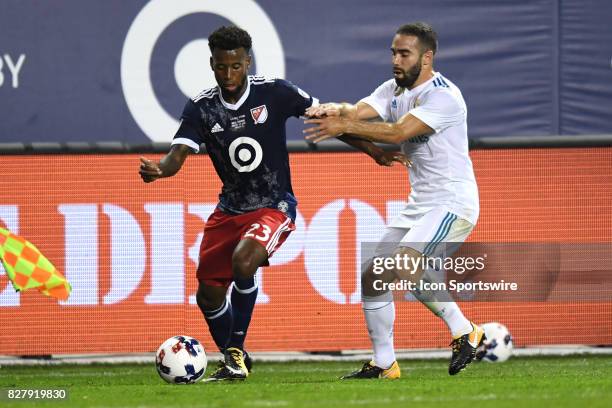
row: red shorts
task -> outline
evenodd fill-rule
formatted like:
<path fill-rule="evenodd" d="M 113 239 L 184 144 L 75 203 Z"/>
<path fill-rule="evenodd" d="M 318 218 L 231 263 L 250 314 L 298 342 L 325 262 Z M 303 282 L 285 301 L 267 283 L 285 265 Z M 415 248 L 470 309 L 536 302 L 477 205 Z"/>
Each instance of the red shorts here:
<path fill-rule="evenodd" d="M 228 214 L 217 208 L 208 219 L 204 229 L 204 234 L 200 248 L 199 263 L 196 275 L 199 281 L 212 286 L 229 286 L 233 279 L 232 266 L 232 255 L 239 242 L 243 239 L 252 239 L 261 244 L 266 249 L 269 258 L 279 248 L 289 235 L 296 227 L 289 217 L 279 210 L 268 208 L 262 208 L 252 212 L 238 215 Z"/>

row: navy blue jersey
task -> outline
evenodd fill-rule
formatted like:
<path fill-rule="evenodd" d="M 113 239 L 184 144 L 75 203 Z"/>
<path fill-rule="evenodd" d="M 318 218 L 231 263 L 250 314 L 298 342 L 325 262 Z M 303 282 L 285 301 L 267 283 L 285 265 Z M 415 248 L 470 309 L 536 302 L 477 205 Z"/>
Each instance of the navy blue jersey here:
<path fill-rule="evenodd" d="M 181 123 L 172 143 L 189 145 L 196 153 L 203 142 L 223 185 L 218 204 L 224 211 L 238 214 L 266 207 L 279 209 L 295 220 L 296 203 L 291 184 L 285 125 L 287 119 L 292 116 L 301 116 L 313 103 L 313 98 L 289 82 L 281 79 L 269 79 L 258 76 L 248 76 L 247 88 L 238 102 L 232 105 L 223 99 L 218 87 L 207 89 L 186 103 L 181 119 Z"/>

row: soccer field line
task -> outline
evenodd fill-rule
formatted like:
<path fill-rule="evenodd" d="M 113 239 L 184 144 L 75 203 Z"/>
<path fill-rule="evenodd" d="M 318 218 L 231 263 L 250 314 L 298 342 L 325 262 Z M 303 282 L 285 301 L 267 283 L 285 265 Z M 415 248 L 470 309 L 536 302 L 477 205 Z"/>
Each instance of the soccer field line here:
<path fill-rule="evenodd" d="M 265 362 L 260 365 L 255 364 L 254 371 L 255 375 L 259 374 L 274 373 L 328 373 L 330 376 L 330 381 L 336 379 L 333 368 L 331 371 L 328 363 L 325 367 L 294 364 L 277 364 L 269 365 Z M 74 372 L 56 372 L 52 371 L 44 373 L 46 377 L 64 378 L 75 377 L 91 377 L 98 376 L 111 377 L 137 375 L 142 375 L 143 371 L 149 369 L 143 364 L 142 368 L 132 369 L 123 369 L 115 371 L 108 371 L 84 372 L 76 367 Z M 589 367 L 591 364 L 587 358 L 582 360 L 555 362 L 539 361 L 531 363 L 527 363 L 527 367 L 548 367 L 552 368 L 567 367 Z M 446 361 L 442 361 L 438 364 L 420 364 L 413 366 L 410 365 L 410 361 L 402 361 L 401 364 L 402 371 L 409 375 L 412 372 L 443 369 L 446 365 Z M 39 377 L 43 374 L 39 372 L 35 373 L 4 374 L 0 372 L 0 379 L 17 377 L 24 378 L 32 378 Z M 483 362 L 477 363 L 487 367 L 494 367 L 491 363 Z M 612 367 L 612 359 L 603 366 Z M 150 364 L 150 371 L 155 374 L 154 365 Z M 340 375 L 343 373 L 339 368 L 341 372 L 336 374 Z"/>
<path fill-rule="evenodd" d="M 347 400 L 345 401 L 347 405 L 355 405 L 384 404 L 402 402 L 442 402 L 469 401 L 514 400 L 523 400 L 527 399 L 532 400 L 545 400 L 558 399 L 558 396 L 544 394 L 532 395 L 505 394 L 501 395 L 491 394 L 462 395 L 459 394 L 451 396 L 403 396 L 399 396 L 395 398 L 386 397 L 377 399 L 371 399 Z"/>
<path fill-rule="evenodd" d="M 47 377 L 67 378 L 72 377 L 94 377 L 96 376 L 113 377 L 131 375 L 142 375 L 142 369 L 124 370 L 119 371 L 81 372 L 83 371 L 67 372 L 24 373 L 14 374 L 15 373 L 5 374 L 0 373 L 0 379 L 17 377 L 22 378 L 38 378 L 42 376 Z M 152 374 L 157 375 L 154 367 L 152 364 L 151 369 Z"/>
<path fill-rule="evenodd" d="M 247 402 L 249 406 L 273 407 L 278 407 L 289 406 L 290 402 L 286 400 L 251 400 Z"/>
<path fill-rule="evenodd" d="M 102 363 L 122 364 L 127 363 L 151 363 L 155 360 L 154 353 L 136 353 L 132 354 L 59 355 L 55 355 L 50 358 L 22 358 L 15 356 L 0 356 L 0 366 L 27 365 L 83 364 Z M 303 362 L 308 361 L 317 362 L 368 361 L 371 357 L 371 352 L 364 350 L 349 350 L 336 354 L 327 354 L 300 352 L 255 352 L 249 353 L 255 362 Z M 518 348 L 513 349 L 513 356 L 519 357 L 548 356 L 606 355 L 612 355 L 612 347 L 595 347 L 579 345 L 560 345 L 556 346 L 549 346 Z M 397 360 L 426 360 L 447 359 L 451 356 L 449 349 L 412 349 L 408 350 L 398 350 L 396 354 Z M 206 351 L 209 361 L 221 360 L 220 353 Z"/>
<path fill-rule="evenodd" d="M 285 367 L 282 365 L 278 364 L 273 367 L 265 366 L 258 366 L 256 361 L 254 368 L 257 372 L 301 372 L 305 373 L 312 372 L 330 372 L 330 367 L 297 367 L 293 365 Z M 448 363 L 445 359 L 438 364 L 425 364 L 411 365 L 411 361 L 399 360 L 402 371 L 407 371 L 434 370 L 446 367 Z M 591 365 L 587 358 L 586 360 L 568 362 L 564 361 L 561 363 L 547 362 L 539 361 L 525 364 L 526 367 L 536 366 L 539 367 L 558 367 L 561 365 L 564 367 L 585 367 Z M 501 365 L 487 362 L 476 362 L 472 364 L 480 364 L 487 367 L 502 367 Z M 612 357 L 609 362 L 604 365 L 612 366 Z M 360 367 L 356 364 L 355 369 Z M 520 360 L 524 363 L 525 363 L 525 360 Z"/>
<path fill-rule="evenodd" d="M 472 401 L 476 402 L 483 401 L 506 401 L 510 400 L 521 401 L 528 400 L 533 402 L 538 401 L 549 401 L 559 399 L 557 395 L 541 394 L 534 395 L 514 394 L 503 394 L 499 395 L 490 393 L 488 394 L 441 396 L 424 396 L 420 395 L 414 396 L 407 396 L 403 395 L 392 398 L 387 397 L 362 399 L 350 399 L 341 401 L 343 406 L 359 406 L 379 404 L 400 403 L 440 403 L 462 401 Z M 295 405 L 296 401 L 283 399 L 270 400 L 250 399 L 243 402 L 241 406 L 250 407 L 283 407 Z M 584 397 L 593 398 L 606 396 L 605 394 L 591 393 L 588 395 Z M 137 408 L 149 408 L 154 406 L 141 405 Z M 332 400 L 329 402 L 336 402 L 336 400 Z"/>
<path fill-rule="evenodd" d="M 541 393 L 529 395 L 530 394 L 503 394 L 499 395 L 490 393 L 488 394 L 476 394 L 470 395 L 460 394 L 456 394 L 452 396 L 426 396 L 420 395 L 410 396 L 402 395 L 391 398 L 387 397 L 379 398 L 373 398 L 354 400 L 345 400 L 347 405 L 360 405 L 396 403 L 400 402 L 454 402 L 459 400 L 464 401 L 469 401 L 514 400 L 521 401 L 526 399 L 534 401 L 543 400 L 552 400 L 559 399 L 559 396 L 552 394 L 541 394 Z M 588 398 L 607 397 L 608 394 L 591 391 L 581 396 Z"/>
<path fill-rule="evenodd" d="M 343 404 L 349 406 L 358 406 L 380 404 L 385 404 L 407 402 L 419 403 L 430 402 L 442 402 L 469 401 L 479 401 L 514 400 L 521 401 L 526 399 L 534 401 L 549 400 L 554 400 L 559 398 L 558 396 L 546 394 L 529 395 L 519 394 L 501 394 L 503 395 L 490 394 L 462 395 L 459 394 L 451 396 L 424 396 L 420 395 L 412 396 L 401 395 L 393 398 L 386 397 L 361 399 L 353 399 L 343 400 Z M 287 406 L 294 403 L 294 401 L 282 400 L 249 400 L 247 406 Z M 595 398 L 606 395 L 605 394 L 595 393 L 590 393 L 584 397 Z"/>

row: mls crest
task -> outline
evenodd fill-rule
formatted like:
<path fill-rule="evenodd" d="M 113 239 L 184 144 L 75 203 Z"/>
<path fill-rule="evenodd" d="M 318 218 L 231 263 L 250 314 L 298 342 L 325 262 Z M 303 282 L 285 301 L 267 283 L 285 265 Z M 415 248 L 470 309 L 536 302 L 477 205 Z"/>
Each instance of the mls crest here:
<path fill-rule="evenodd" d="M 250 109 L 251 115 L 253 119 L 255 124 L 260 124 L 264 123 L 267 119 L 268 117 L 268 113 L 266 105 L 262 105 L 257 107 Z"/>

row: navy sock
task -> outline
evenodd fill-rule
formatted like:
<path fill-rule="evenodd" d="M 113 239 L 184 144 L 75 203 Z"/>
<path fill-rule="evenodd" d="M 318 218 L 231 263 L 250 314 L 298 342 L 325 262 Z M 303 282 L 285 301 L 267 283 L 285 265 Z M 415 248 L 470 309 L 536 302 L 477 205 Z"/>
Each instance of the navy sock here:
<path fill-rule="evenodd" d="M 254 307 L 255 305 L 258 292 L 258 288 L 254 277 L 247 279 L 235 279 L 231 294 L 231 306 L 234 319 L 229 343 L 229 347 L 236 347 L 244 350 L 244 343 Z"/>
<path fill-rule="evenodd" d="M 230 337 L 231 329 L 233 320 L 232 309 L 227 300 L 225 298 L 223 305 L 218 309 L 210 311 L 205 311 L 204 314 L 210 332 L 219 350 L 223 352 L 227 347 Z"/>

